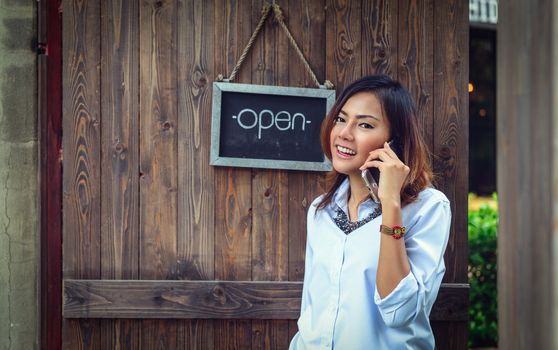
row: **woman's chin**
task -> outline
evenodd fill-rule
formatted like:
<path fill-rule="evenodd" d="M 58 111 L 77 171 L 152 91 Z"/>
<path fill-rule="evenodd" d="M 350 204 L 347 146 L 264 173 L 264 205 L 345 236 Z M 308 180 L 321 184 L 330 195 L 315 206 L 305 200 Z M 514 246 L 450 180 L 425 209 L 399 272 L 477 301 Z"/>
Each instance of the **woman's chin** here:
<path fill-rule="evenodd" d="M 349 176 L 353 174 L 360 174 L 360 170 L 357 168 L 352 168 L 340 166 L 335 166 L 337 165 L 333 164 L 333 169 L 338 173 L 343 174 Z"/>

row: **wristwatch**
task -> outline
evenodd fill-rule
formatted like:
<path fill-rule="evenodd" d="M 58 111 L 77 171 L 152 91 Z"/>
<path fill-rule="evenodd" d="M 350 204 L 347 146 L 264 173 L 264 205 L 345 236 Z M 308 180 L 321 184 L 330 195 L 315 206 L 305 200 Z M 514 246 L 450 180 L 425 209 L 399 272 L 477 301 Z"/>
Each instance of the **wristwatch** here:
<path fill-rule="evenodd" d="M 406 228 L 403 226 L 395 226 L 391 227 L 384 225 L 380 225 L 380 232 L 384 234 L 392 236 L 395 239 L 400 239 L 404 236 L 406 232 Z"/>

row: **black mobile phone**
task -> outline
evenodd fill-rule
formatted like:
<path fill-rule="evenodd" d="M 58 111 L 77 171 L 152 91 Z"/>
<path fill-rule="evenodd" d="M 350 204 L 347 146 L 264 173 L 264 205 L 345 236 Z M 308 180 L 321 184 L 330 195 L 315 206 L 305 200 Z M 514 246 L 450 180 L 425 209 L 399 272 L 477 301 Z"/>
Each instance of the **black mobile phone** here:
<path fill-rule="evenodd" d="M 397 143 L 395 139 L 391 139 L 388 143 L 390 147 L 395 153 L 400 160 L 403 161 L 403 156 L 402 149 L 398 142 Z M 375 167 L 370 167 L 372 168 L 368 168 L 368 170 L 371 174 L 376 183 L 379 184 L 380 173 L 379 169 Z"/>
<path fill-rule="evenodd" d="M 379 169 L 375 167 L 371 167 L 361 172 L 361 176 L 367 187 L 374 202 L 379 203 L 380 201 L 377 195 L 378 188 L 380 177 L 380 173 Z M 403 161 L 403 157 L 402 148 L 399 143 L 393 139 L 388 142 L 391 148 L 396 154 L 399 159 Z"/>

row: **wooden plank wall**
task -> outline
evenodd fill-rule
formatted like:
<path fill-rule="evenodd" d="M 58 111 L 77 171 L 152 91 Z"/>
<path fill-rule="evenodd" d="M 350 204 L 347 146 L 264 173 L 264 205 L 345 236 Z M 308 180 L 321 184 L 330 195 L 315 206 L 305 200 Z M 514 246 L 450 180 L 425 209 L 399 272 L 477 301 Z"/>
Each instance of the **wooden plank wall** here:
<path fill-rule="evenodd" d="M 217 74 L 229 75 L 259 19 L 264 0 L 113 0 L 109 1 L 69 0 L 63 1 L 63 128 L 64 132 L 63 221 L 63 277 L 67 279 L 222 280 L 245 281 L 300 281 L 303 277 L 306 213 L 310 201 L 325 190 L 325 176 L 312 172 L 214 167 L 209 166 L 211 83 Z M 364 74 L 387 73 L 407 84 L 417 102 L 422 126 L 434 156 L 439 187 L 449 196 L 454 214 L 451 238 L 446 256 L 447 271 L 444 282 L 467 283 L 467 174 L 468 112 L 467 108 L 468 26 L 466 5 L 456 0 L 391 1 L 277 0 L 284 12 L 288 26 L 320 81 L 331 79 L 338 91 Z M 233 319 L 180 320 L 64 319 L 63 342 L 64 349 L 285 349 L 296 330 L 296 321 Z M 289 86 L 312 87 L 312 82 L 278 25 L 269 20 L 237 76 L 237 82 Z M 437 322 L 433 322 L 439 349 L 466 348 L 466 322 Z"/>
<path fill-rule="evenodd" d="M 497 133 L 497 180 L 500 217 L 498 247 L 498 345 L 500 349 L 558 349 L 558 336 L 556 330 L 558 326 L 558 249 L 557 200 L 558 170 L 557 166 L 558 76 L 555 64 L 558 60 L 558 7 L 556 1 L 547 0 L 535 3 L 513 0 L 500 3 L 497 46 Z M 517 54 L 517 46 L 538 54 Z"/>

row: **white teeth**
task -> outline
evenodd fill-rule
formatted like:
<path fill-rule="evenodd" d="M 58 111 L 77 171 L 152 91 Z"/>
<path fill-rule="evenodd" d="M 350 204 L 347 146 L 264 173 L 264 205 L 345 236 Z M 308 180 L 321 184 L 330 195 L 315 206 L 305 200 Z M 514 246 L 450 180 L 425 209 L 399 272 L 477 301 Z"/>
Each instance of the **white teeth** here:
<path fill-rule="evenodd" d="M 343 147 L 341 146 L 337 146 L 337 149 L 342 152 L 347 154 L 354 155 L 356 154 L 356 152 L 348 148 Z"/>

